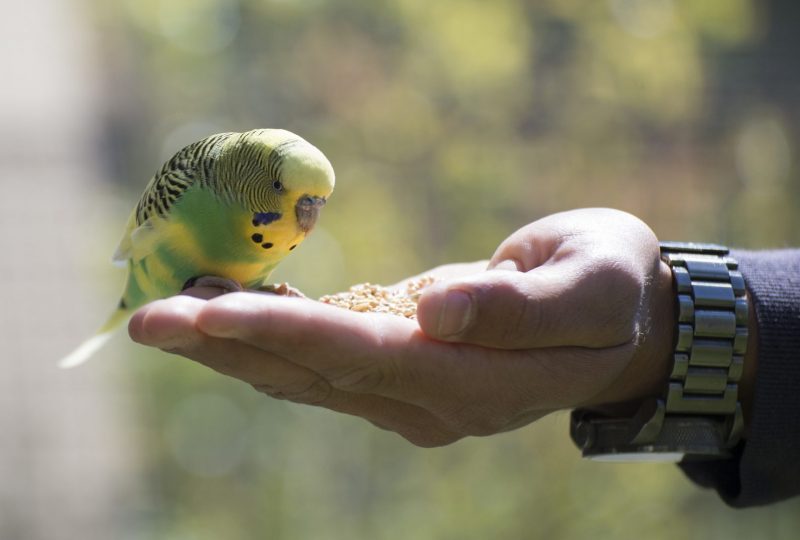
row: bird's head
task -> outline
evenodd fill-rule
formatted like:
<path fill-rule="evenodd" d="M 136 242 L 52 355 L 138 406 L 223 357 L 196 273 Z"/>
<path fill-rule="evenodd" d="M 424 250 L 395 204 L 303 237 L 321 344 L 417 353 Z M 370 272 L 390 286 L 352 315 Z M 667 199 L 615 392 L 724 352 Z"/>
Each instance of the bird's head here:
<path fill-rule="evenodd" d="M 246 204 L 258 215 L 282 215 L 292 211 L 302 232 L 308 233 L 314 226 L 321 210 L 334 189 L 335 175 L 331 164 L 321 151 L 297 135 L 284 130 L 264 129 L 242 133 L 239 167 L 247 167 L 248 162 L 256 165 L 252 175 L 243 175 L 250 178 L 248 185 L 242 187 Z"/>

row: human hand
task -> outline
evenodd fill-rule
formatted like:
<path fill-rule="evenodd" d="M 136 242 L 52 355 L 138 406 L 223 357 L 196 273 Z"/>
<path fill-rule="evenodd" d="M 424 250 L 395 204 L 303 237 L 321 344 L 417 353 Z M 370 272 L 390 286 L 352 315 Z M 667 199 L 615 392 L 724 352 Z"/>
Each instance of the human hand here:
<path fill-rule="evenodd" d="M 419 322 L 391 315 L 352 312 L 310 300 L 251 293 L 235 293 L 213 298 L 213 290 L 193 290 L 198 297 L 180 296 L 154 302 L 137 312 L 128 326 L 133 340 L 191 358 L 220 372 L 241 379 L 268 395 L 360 416 L 377 425 L 396 432 L 420 447 L 444 445 L 469 435 L 486 435 L 520 427 L 554 410 L 632 400 L 659 393 L 667 377 L 674 324 L 671 273 L 660 260 L 657 239 L 646 225 L 629 214 L 610 210 L 582 210 L 552 215 L 520 229 L 503 242 L 482 272 L 476 265 L 440 267 L 435 273 L 444 276 L 423 292 L 418 309 Z"/>

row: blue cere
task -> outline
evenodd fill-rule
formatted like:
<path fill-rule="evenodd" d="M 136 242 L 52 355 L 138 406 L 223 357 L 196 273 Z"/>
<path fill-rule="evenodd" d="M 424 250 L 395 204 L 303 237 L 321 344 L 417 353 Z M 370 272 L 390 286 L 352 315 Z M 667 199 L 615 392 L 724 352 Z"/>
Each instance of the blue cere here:
<path fill-rule="evenodd" d="M 260 213 L 254 213 L 252 222 L 254 226 L 267 225 L 273 222 L 278 220 L 282 217 L 282 213 L 272 212 L 266 212 Z"/>

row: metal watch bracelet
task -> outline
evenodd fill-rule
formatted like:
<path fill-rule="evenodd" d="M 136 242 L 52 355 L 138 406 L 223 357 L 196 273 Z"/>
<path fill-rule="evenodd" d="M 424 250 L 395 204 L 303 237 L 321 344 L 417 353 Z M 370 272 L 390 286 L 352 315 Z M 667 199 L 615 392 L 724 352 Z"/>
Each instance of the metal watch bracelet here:
<path fill-rule="evenodd" d="M 658 459 L 657 454 L 662 454 L 671 460 L 726 457 L 741 438 L 743 427 L 742 409 L 738 400 L 738 382 L 742 374 L 748 335 L 748 308 L 744 280 L 727 248 L 711 244 L 661 242 L 661 258 L 671 267 L 676 295 L 677 324 L 672 370 L 663 396 L 644 401 L 635 415 L 630 418 L 609 417 L 587 409 L 578 409 L 572 412 L 571 435 L 585 457 L 626 460 Z"/>

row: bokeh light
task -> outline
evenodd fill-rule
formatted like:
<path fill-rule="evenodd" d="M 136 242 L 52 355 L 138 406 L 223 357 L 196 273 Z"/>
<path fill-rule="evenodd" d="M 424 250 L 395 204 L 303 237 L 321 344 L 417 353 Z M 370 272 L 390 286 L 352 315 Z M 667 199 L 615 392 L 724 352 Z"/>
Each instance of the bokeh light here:
<path fill-rule="evenodd" d="M 168 417 L 164 435 L 167 444 L 176 463 L 188 472 L 201 477 L 215 477 L 230 474 L 242 461 L 247 443 L 249 426 L 244 414 L 235 403 L 221 395 L 207 394 L 199 394 L 190 396 L 175 404 Z"/>

